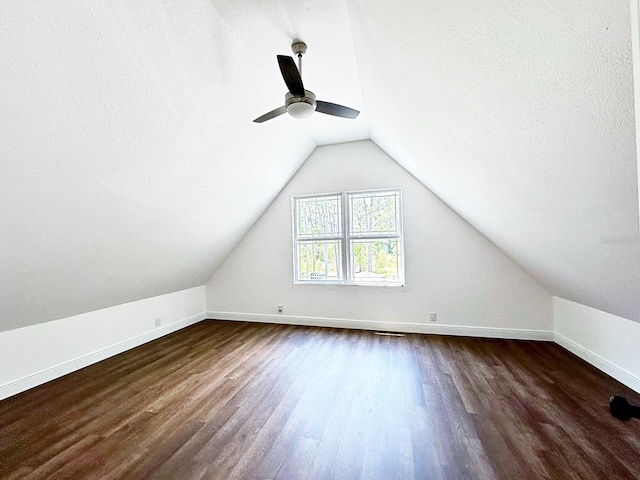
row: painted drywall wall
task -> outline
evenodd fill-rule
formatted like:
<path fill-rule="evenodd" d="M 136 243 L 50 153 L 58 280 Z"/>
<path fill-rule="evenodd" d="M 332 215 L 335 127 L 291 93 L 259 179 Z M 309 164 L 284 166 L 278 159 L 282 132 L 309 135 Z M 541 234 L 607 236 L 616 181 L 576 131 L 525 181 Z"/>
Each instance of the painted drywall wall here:
<path fill-rule="evenodd" d="M 637 165 L 638 196 L 639 210 L 640 217 L 640 155 L 637 154 L 640 152 L 640 137 L 638 134 L 638 126 L 640 123 L 640 4 L 639 0 L 630 0 L 630 7 L 631 35 L 633 66 L 634 88 L 635 124 L 636 155 Z M 637 240 L 640 245 L 640 231 Z"/>
<path fill-rule="evenodd" d="M 430 325 L 429 312 L 437 311 L 439 325 L 552 331 L 552 310 L 550 293 L 395 162 L 370 140 L 317 148 L 214 275 L 207 284 L 207 308 L 213 318 L 245 318 L 294 323 L 327 323 L 354 326 L 352 320 L 365 320 L 369 329 L 379 321 L 384 327 L 415 331 L 417 326 Z M 325 285 L 293 285 L 291 223 L 291 195 L 401 186 L 403 195 L 406 283 L 405 287 L 384 287 Z M 284 305 L 283 316 L 276 316 L 278 303 Z"/>
<path fill-rule="evenodd" d="M 197 322 L 205 318 L 205 286 L 193 288 L 57 320 L 6 331 L 0 333 L 0 399 L 7 397 L 66 374 Z M 156 328 L 154 320 L 159 317 L 162 324 Z"/>
<path fill-rule="evenodd" d="M 639 234 L 628 2 L 595 0 L 540 2 L 520 0 L 454 2 L 446 1 L 286 0 L 251 2 L 169 0 L 161 2 L 2 2 L 0 9 L 0 86 L 2 109 L 0 122 L 0 332 L 204 284 L 316 146 L 370 137 L 463 217 L 557 295 L 640 321 L 639 246 L 623 242 Z M 349 123 L 321 114 L 300 122 L 286 115 L 259 125 L 250 120 L 282 104 L 285 87 L 274 56 L 290 53 L 291 40 L 300 38 L 309 44 L 303 70 L 304 84 L 322 99 L 355 107 L 363 113 Z"/>
<path fill-rule="evenodd" d="M 553 309 L 555 336 L 555 341 L 582 358 L 636 391 L 640 393 L 640 357 L 637 352 L 640 344 L 640 325 L 636 322 L 558 297 L 553 297 Z"/>
<path fill-rule="evenodd" d="M 348 5 L 365 107 L 370 123 L 371 139 L 548 289 L 551 294 L 640 322 L 640 256 L 638 195 L 631 38 L 628 1 L 593 0 L 541 2 L 517 0 L 454 2 L 369 2 L 365 0 L 349 0 Z"/>
<path fill-rule="evenodd" d="M 285 87 L 277 66 L 275 53 L 286 53 L 289 39 L 264 38 L 249 51 L 211 2 L 115 2 L 108 5 L 55 2 L 37 5 L 26 2 L 3 2 L 0 8 L 0 91 L 2 108 L 0 130 L 0 332 L 203 285 L 317 144 L 297 121 L 261 126 L 250 120 L 282 102 Z M 337 45 L 346 45 L 344 32 L 339 38 L 333 31 Z M 311 12 L 314 19 L 326 5 L 318 5 Z M 259 65 L 251 58 L 259 50 Z M 267 87 L 259 96 L 254 88 Z"/>

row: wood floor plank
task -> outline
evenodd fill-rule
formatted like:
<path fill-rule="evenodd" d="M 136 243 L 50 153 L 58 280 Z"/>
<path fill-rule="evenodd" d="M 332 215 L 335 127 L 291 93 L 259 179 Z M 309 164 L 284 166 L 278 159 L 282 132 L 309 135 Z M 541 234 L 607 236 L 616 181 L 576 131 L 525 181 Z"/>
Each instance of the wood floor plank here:
<path fill-rule="evenodd" d="M 640 403 L 640 396 L 553 343 L 420 335 L 384 336 L 365 331 L 214 321 L 203 322 L 0 402 L 0 478 L 23 479 L 57 478 L 64 479 L 232 479 L 487 479 L 635 479 L 640 478 L 640 421 L 620 422 L 608 415 L 609 395 L 622 394 L 633 403 Z"/>

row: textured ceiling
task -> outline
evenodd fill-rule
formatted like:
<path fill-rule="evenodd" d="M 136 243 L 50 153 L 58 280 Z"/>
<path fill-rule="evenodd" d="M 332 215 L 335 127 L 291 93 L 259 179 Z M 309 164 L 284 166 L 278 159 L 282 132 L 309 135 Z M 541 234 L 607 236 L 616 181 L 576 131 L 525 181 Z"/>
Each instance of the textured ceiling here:
<path fill-rule="evenodd" d="M 571 1 L 404 1 L 394 2 L 336 1 L 169 1 L 157 2 L 0 2 L 0 331 L 203 284 L 317 145 L 370 138 L 556 295 L 640 321 L 640 253 L 629 13 L 627 2 Z M 355 122 L 318 114 L 301 123 L 285 115 L 259 126 L 250 120 L 283 104 L 285 88 L 277 67 L 275 54 L 288 54 L 292 39 L 302 39 L 310 46 L 302 68 L 305 86 L 323 100 L 344 104 L 363 111 Z"/>
<path fill-rule="evenodd" d="M 635 320 L 640 320 L 640 260 L 630 19 L 628 2 L 564 1 L 544 2 L 484 1 L 456 2 L 416 2 L 401 9 L 370 9 L 367 1 L 352 5 L 349 10 L 366 111 L 369 117 L 371 138 L 461 215 L 545 285 L 552 294 Z M 400 72 L 407 76 L 391 96 L 389 87 Z M 371 26 L 384 24 L 382 31 Z M 413 101 L 397 103 L 398 98 Z"/>

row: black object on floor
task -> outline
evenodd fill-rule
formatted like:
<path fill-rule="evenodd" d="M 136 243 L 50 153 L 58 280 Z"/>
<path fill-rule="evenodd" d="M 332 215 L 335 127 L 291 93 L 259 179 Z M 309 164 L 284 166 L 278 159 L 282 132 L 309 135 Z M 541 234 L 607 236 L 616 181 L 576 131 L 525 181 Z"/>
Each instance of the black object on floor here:
<path fill-rule="evenodd" d="M 627 421 L 632 418 L 640 418 L 640 407 L 631 405 L 624 397 L 615 395 L 610 398 L 610 412 L 612 416 L 620 420 Z"/>

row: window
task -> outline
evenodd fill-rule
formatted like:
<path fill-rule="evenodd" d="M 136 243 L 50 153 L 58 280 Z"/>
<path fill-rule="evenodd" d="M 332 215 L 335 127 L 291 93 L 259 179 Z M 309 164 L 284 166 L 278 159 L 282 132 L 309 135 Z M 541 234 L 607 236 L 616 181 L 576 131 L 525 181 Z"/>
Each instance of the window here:
<path fill-rule="evenodd" d="M 293 219 L 294 283 L 327 283 L 381 285 L 404 285 L 404 273 L 401 198 L 401 189 L 337 193 L 324 195 L 298 196 L 292 197 Z"/>

